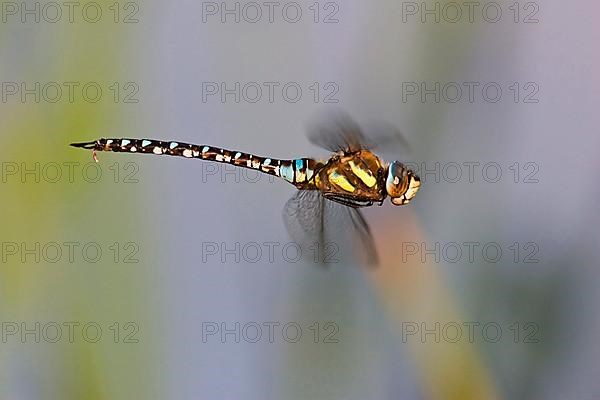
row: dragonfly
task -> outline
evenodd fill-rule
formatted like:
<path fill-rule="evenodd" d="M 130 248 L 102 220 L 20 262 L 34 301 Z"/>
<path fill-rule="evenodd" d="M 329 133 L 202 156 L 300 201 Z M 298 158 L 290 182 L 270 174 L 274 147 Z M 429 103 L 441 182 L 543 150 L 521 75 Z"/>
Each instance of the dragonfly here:
<path fill-rule="evenodd" d="M 254 170 L 280 178 L 295 186 L 298 190 L 285 204 L 283 218 L 290 236 L 300 244 L 300 248 L 307 248 L 311 242 L 326 255 L 319 258 L 320 263 L 327 264 L 339 250 L 339 243 L 349 244 L 356 251 L 356 241 L 365 256 L 368 265 L 378 265 L 378 257 L 371 231 L 360 209 L 377 204 L 381 206 L 388 196 L 394 206 L 408 205 L 419 191 L 421 184 L 419 176 L 400 161 L 386 162 L 372 150 L 386 140 L 379 139 L 379 143 L 370 141 L 360 127 L 347 114 L 339 114 L 327 123 L 319 125 L 309 133 L 308 138 L 310 142 L 329 151 L 331 155 L 325 161 L 312 158 L 282 159 L 263 157 L 240 151 L 234 151 L 212 146 L 150 139 L 116 138 L 102 138 L 94 141 L 69 144 L 75 147 L 92 150 L 94 161 L 98 161 L 96 152 L 117 152 L 165 155 L 223 163 Z M 403 142 L 403 138 L 396 137 Z"/>

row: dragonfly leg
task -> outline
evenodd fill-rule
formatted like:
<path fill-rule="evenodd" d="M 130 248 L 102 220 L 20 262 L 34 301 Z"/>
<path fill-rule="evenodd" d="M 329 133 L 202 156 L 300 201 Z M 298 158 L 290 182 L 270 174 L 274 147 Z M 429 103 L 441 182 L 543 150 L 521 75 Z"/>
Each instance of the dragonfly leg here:
<path fill-rule="evenodd" d="M 354 208 L 365 207 L 373 205 L 373 201 L 369 199 L 364 199 L 348 196 L 341 194 L 332 194 L 324 193 L 323 195 L 326 199 L 331 200 L 346 206 Z"/>

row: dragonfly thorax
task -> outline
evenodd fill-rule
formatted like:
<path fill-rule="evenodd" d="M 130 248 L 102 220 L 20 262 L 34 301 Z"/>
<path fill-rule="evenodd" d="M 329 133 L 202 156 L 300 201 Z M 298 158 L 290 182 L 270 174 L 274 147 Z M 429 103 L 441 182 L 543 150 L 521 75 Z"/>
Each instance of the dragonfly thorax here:
<path fill-rule="evenodd" d="M 352 153 L 344 153 L 333 156 L 319 172 L 317 184 L 319 190 L 326 195 L 337 196 L 349 196 L 366 201 L 381 201 L 385 196 L 385 166 L 379 158 L 371 152 L 367 150 L 362 150 Z"/>

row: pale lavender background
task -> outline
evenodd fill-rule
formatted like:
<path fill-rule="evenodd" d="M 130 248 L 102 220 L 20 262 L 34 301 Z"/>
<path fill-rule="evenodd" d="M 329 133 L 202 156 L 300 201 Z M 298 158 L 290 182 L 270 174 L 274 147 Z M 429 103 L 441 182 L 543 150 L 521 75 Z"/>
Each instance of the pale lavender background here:
<path fill-rule="evenodd" d="M 530 265 L 438 265 L 465 314 L 473 319 L 542 321 L 542 342 L 519 351 L 480 344 L 483 356 L 503 397 L 536 399 L 593 398 L 600 394 L 598 291 L 598 148 L 599 104 L 597 4 L 590 1 L 568 3 L 551 0 L 540 3 L 539 24 L 513 24 L 508 14 L 498 24 L 440 24 L 402 23 L 401 2 L 339 1 L 338 24 L 313 24 L 309 13 L 298 23 L 221 24 L 214 16 L 202 24 L 202 2 L 140 3 L 139 22 L 121 33 L 119 57 L 101 62 L 118 66 L 114 79 L 139 83 L 139 105 L 123 105 L 119 121 L 104 120 L 102 136 L 150 137 L 209 144 L 282 158 L 325 154 L 304 138 L 304 125 L 323 106 L 312 101 L 307 88 L 314 82 L 339 84 L 338 104 L 360 121 L 385 120 L 405 131 L 413 148 L 411 161 L 496 161 L 506 168 L 517 161 L 538 163 L 540 184 L 512 184 L 509 178 L 493 185 L 483 182 L 426 184 L 413 206 L 429 241 L 460 241 L 538 242 L 542 263 Z M 114 228 L 143 221 L 137 229 L 146 264 L 135 273 L 152 277 L 136 286 L 130 297 L 151 292 L 157 299 L 146 307 L 154 322 L 141 325 L 154 350 L 151 379 L 130 384 L 157 387 L 156 398 L 329 398 L 333 399 L 392 398 L 420 399 L 425 396 L 411 357 L 391 329 L 372 288 L 356 266 L 337 265 L 327 273 L 298 263 L 202 263 L 200 243 L 288 241 L 281 217 L 281 208 L 294 189 L 288 185 L 263 179 L 256 183 L 201 176 L 206 167 L 196 161 L 138 157 L 140 183 L 129 189 L 140 193 L 138 204 L 122 203 L 118 186 L 103 194 L 89 209 L 122 210 L 124 215 L 138 209 L 142 217 L 112 221 Z M 317 344 L 306 353 L 289 344 L 201 343 L 202 321 L 231 322 L 298 321 L 304 327 L 315 321 L 335 321 L 340 325 L 339 345 Z M 537 82 L 539 105 L 507 102 L 492 104 L 402 102 L 402 81 L 497 81 L 506 89 L 512 82 Z M 279 99 L 273 103 L 202 102 L 201 88 L 203 82 L 298 81 L 305 91 L 303 100 L 293 105 Z M 3 42 L 2 70 L 16 80 L 22 67 L 39 61 L 47 48 L 62 49 L 59 58 L 71 55 L 58 36 L 35 36 L 40 53 L 25 52 L 32 39 L 20 28 L 10 28 L 16 34 Z M 11 392 L 23 398 L 35 398 L 27 387 L 48 384 L 44 370 L 22 383 L 11 383 Z M 368 211 L 373 229 L 393 208 Z M 24 371 L 38 363 L 35 356 L 21 367 Z M 10 370 L 18 367 L 7 358 L 1 367 Z M 118 155 L 101 155 L 110 164 Z"/>

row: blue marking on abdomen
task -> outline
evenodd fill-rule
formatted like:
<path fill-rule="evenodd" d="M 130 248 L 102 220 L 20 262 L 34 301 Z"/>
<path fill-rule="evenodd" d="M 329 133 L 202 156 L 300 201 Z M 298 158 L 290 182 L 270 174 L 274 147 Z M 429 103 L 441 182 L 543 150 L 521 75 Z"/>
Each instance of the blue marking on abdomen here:
<path fill-rule="evenodd" d="M 303 159 L 296 159 L 295 161 L 294 159 L 295 165 L 295 182 L 297 183 L 301 183 L 306 181 L 306 177 L 304 169 L 305 169 L 305 160 Z"/>
<path fill-rule="evenodd" d="M 291 162 L 289 166 L 280 165 L 280 176 L 286 180 L 291 183 L 294 183 L 294 172 Z"/>

